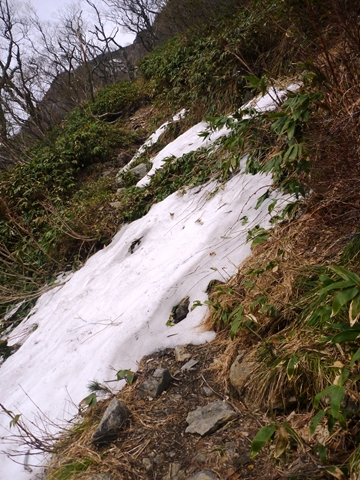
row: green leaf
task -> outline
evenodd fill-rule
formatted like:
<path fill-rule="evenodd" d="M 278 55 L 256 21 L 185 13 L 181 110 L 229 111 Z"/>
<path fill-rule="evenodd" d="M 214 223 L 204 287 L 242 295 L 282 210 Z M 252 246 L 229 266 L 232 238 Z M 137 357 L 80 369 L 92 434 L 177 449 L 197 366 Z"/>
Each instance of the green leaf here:
<path fill-rule="evenodd" d="M 358 349 L 352 357 L 350 363 L 350 367 L 352 367 L 356 364 L 354 363 L 359 360 L 360 356 L 360 348 L 358 348 Z"/>
<path fill-rule="evenodd" d="M 346 480 L 346 476 L 345 475 L 338 467 L 334 466 L 327 466 L 325 469 L 328 473 L 334 477 L 339 480 Z"/>
<path fill-rule="evenodd" d="M 334 417 L 330 416 L 329 415 L 327 424 L 328 430 L 331 433 L 336 423 L 336 419 Z"/>
<path fill-rule="evenodd" d="M 359 289 L 356 287 L 351 287 L 353 288 L 348 288 L 339 292 L 335 297 L 332 304 L 332 317 L 336 315 L 339 312 L 343 305 L 344 305 L 354 298 L 359 292 Z"/>
<path fill-rule="evenodd" d="M 345 367 L 343 367 L 341 373 L 340 377 L 338 378 L 337 385 L 342 386 L 345 384 L 349 377 L 350 373 L 349 369 L 348 369 Z"/>
<path fill-rule="evenodd" d="M 120 380 L 125 379 L 128 384 L 131 385 L 133 382 L 135 378 L 135 373 L 130 370 L 119 370 L 116 375 L 117 379 Z"/>
<path fill-rule="evenodd" d="M 10 427 L 11 427 L 15 426 L 18 422 L 21 416 L 21 414 L 16 414 L 12 420 L 10 422 Z"/>
<path fill-rule="evenodd" d="M 345 387 L 343 386 L 335 385 L 331 395 L 330 406 L 330 413 L 333 418 L 338 418 L 338 417 L 340 410 L 341 404 L 343 400 L 345 393 Z"/>
<path fill-rule="evenodd" d="M 357 339 L 360 334 L 360 328 L 352 328 L 354 329 L 344 331 L 334 336 L 331 340 L 334 343 L 341 343 L 355 341 L 353 340 Z"/>
<path fill-rule="evenodd" d="M 266 426 L 265 426 L 260 429 L 255 436 L 251 444 L 251 458 L 253 458 L 261 451 L 264 446 L 270 439 L 273 435 L 277 428 L 275 424 L 271 424 Z"/>
<path fill-rule="evenodd" d="M 343 267 L 338 266 L 336 265 L 335 265 L 328 267 L 336 273 L 342 278 L 347 281 L 351 281 L 355 284 L 359 285 L 360 288 L 360 277 L 353 272 L 348 270 Z"/>
<path fill-rule="evenodd" d="M 289 381 L 293 377 L 295 370 L 299 361 L 298 357 L 296 356 L 294 356 L 290 358 L 287 365 L 287 374 Z"/>
<path fill-rule="evenodd" d="M 274 199 L 268 207 L 268 213 L 271 213 L 274 209 L 278 201 L 278 199 Z"/>
<path fill-rule="evenodd" d="M 92 407 L 96 405 L 97 404 L 97 400 L 96 393 L 91 393 L 91 394 L 84 398 L 80 403 L 80 405 L 87 405 L 90 407 Z"/>
<path fill-rule="evenodd" d="M 330 395 L 332 392 L 336 387 L 336 385 L 331 385 L 329 386 L 319 393 L 314 397 L 314 408 L 318 408 L 319 403 L 321 399 L 322 398 L 327 395 Z"/>
<path fill-rule="evenodd" d="M 315 432 L 316 428 L 318 425 L 322 420 L 325 417 L 326 413 L 324 410 L 320 410 L 311 420 L 309 425 L 310 435 L 313 435 Z"/>
<path fill-rule="evenodd" d="M 321 461 L 323 465 L 327 463 L 327 456 L 326 449 L 324 445 L 318 444 L 316 448 L 317 448 L 320 458 Z"/>
<path fill-rule="evenodd" d="M 343 288 L 354 287 L 354 282 L 352 281 L 346 280 L 348 281 L 343 281 L 335 282 L 323 288 L 318 291 L 318 294 L 321 295 L 328 292 L 332 290 L 342 289 Z"/>
<path fill-rule="evenodd" d="M 254 247 L 263 243 L 270 237 L 270 234 L 268 233 L 262 233 L 258 235 L 256 235 L 251 244 L 252 247 Z"/>
<path fill-rule="evenodd" d="M 350 325 L 353 326 L 358 319 L 360 314 L 360 294 L 356 295 L 358 296 L 355 296 L 350 305 L 349 311 L 349 315 Z"/>
<path fill-rule="evenodd" d="M 270 194 L 270 190 L 268 189 L 264 194 L 260 196 L 255 207 L 255 210 L 257 210 L 268 197 L 269 199 Z"/>

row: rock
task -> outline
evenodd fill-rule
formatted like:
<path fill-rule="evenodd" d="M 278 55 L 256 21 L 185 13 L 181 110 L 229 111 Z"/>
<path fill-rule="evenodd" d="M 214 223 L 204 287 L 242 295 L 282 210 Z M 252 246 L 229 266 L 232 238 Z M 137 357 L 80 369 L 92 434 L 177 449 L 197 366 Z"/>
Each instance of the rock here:
<path fill-rule="evenodd" d="M 169 388 L 171 381 L 171 376 L 169 370 L 165 369 L 157 369 L 151 377 L 143 382 L 138 388 L 138 393 L 141 398 L 149 397 L 154 398 L 158 397 L 161 393 Z"/>
<path fill-rule="evenodd" d="M 152 471 L 153 467 L 153 463 L 151 459 L 146 457 L 142 459 L 142 462 L 144 466 L 146 471 L 148 472 Z"/>
<path fill-rule="evenodd" d="M 194 411 L 189 413 L 186 420 L 189 425 L 186 429 L 186 433 L 196 433 L 203 436 L 214 432 L 220 428 L 229 421 L 234 420 L 237 416 L 237 414 L 229 404 L 221 401 L 214 401 L 204 407 L 199 407 Z"/>
<path fill-rule="evenodd" d="M 136 177 L 136 178 L 140 180 L 148 173 L 148 169 L 145 163 L 140 163 L 140 164 L 128 170 Z"/>
<path fill-rule="evenodd" d="M 145 163 L 140 163 L 140 164 L 132 168 L 124 169 L 120 170 L 116 177 L 116 183 L 118 187 L 127 186 L 127 181 L 128 183 L 129 179 L 128 177 L 126 181 L 125 178 L 130 176 L 131 180 L 131 184 L 135 184 L 136 183 L 144 177 L 148 173 L 148 169 Z"/>
<path fill-rule="evenodd" d="M 179 304 L 173 307 L 171 315 L 172 321 L 176 324 L 185 319 L 189 312 L 189 303 L 190 305 L 189 297 L 187 296 L 181 300 Z"/>
<path fill-rule="evenodd" d="M 209 397 L 213 395 L 214 393 L 208 386 L 204 385 L 201 389 L 202 394 L 206 397 Z"/>
<path fill-rule="evenodd" d="M 104 178 L 109 176 L 112 175 L 112 171 L 107 170 L 105 171 L 104 171 L 101 173 L 101 177 Z"/>
<path fill-rule="evenodd" d="M 170 479 L 174 479 L 172 478 L 176 477 L 180 470 L 181 466 L 179 463 L 171 463 L 169 469 L 169 475 Z"/>
<path fill-rule="evenodd" d="M 91 442 L 94 445 L 100 445 L 104 444 L 109 443 L 119 437 L 119 432 L 124 423 L 128 418 L 130 416 L 130 412 L 126 406 L 115 397 L 110 403 L 103 416 L 101 420 L 99 425 L 93 435 Z"/>
<path fill-rule="evenodd" d="M 190 359 L 191 358 L 191 354 L 186 351 L 186 347 L 184 346 L 177 346 L 179 347 L 175 347 L 174 351 L 175 359 L 177 362 L 182 362 Z"/>
<path fill-rule="evenodd" d="M 158 466 L 164 463 L 165 458 L 163 454 L 160 454 L 155 456 L 153 462 L 154 460 L 154 464 L 158 465 Z"/>
<path fill-rule="evenodd" d="M 256 364 L 245 351 L 241 351 L 239 355 L 237 356 L 230 369 L 230 378 L 229 376 L 230 383 L 234 388 L 238 394 L 242 393 L 246 383 L 248 380 Z"/>
<path fill-rule="evenodd" d="M 121 152 L 117 157 L 115 161 L 113 162 L 116 167 L 123 167 L 129 163 L 132 158 L 132 156 L 125 152 Z"/>
<path fill-rule="evenodd" d="M 187 479 L 190 480 L 214 480 L 217 478 L 214 474 L 214 473 L 210 471 L 204 470 L 189 478 Z"/>
<path fill-rule="evenodd" d="M 105 473 L 106 474 L 98 474 L 91 478 L 91 480 L 115 480 L 113 476 Z"/>
<path fill-rule="evenodd" d="M 193 367 L 200 362 L 196 361 L 198 360 L 191 359 L 185 364 L 181 367 L 181 371 L 193 371 L 194 369 Z"/>

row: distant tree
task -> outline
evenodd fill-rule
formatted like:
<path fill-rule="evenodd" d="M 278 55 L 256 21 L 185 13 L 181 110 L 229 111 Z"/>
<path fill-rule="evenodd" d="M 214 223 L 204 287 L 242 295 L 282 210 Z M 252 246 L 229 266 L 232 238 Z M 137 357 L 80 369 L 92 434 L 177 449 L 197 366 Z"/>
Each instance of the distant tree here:
<path fill-rule="evenodd" d="M 116 24 L 130 32 L 135 33 L 147 51 L 151 51 L 157 43 L 158 39 L 154 27 L 154 22 L 157 14 L 163 9 L 167 2 L 167 0 L 102 0 L 104 4 L 108 7 L 107 16 Z"/>

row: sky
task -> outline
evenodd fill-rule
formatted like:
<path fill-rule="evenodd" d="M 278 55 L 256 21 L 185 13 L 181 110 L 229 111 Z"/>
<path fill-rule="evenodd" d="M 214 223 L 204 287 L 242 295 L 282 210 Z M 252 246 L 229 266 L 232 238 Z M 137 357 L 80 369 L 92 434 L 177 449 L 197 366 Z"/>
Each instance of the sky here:
<path fill-rule="evenodd" d="M 29 2 L 35 9 L 40 19 L 44 21 L 51 21 L 55 23 L 60 11 L 65 9 L 67 5 L 75 5 L 84 6 L 84 11 L 90 7 L 86 7 L 85 2 L 77 0 L 29 0 Z M 130 33 L 123 31 L 117 38 L 120 44 L 124 46 L 132 43 L 134 39 L 134 35 Z M 100 4 L 99 0 L 95 0 L 95 4 L 98 5 Z"/>
<path fill-rule="evenodd" d="M 213 340 L 215 333 L 201 328 L 201 323 L 208 311 L 204 303 L 207 299 L 206 289 L 211 280 L 226 280 L 236 273 L 240 264 L 252 252 L 246 240 L 248 231 L 258 225 L 269 229 L 272 215 L 276 215 L 293 199 L 275 191 L 256 209 L 258 200 L 271 186 L 271 176 L 245 174 L 243 167 L 224 184 L 211 181 L 203 185 L 176 192 L 152 207 L 144 217 L 122 227 L 109 245 L 95 254 L 76 272 L 60 277 L 58 286 L 43 294 L 28 316 L 8 337 L 9 345 L 18 344 L 22 346 L 0 366 L 0 403 L 10 410 L 29 426 L 33 433 L 41 437 L 44 433 L 41 429 L 56 433 L 65 422 L 77 413 L 79 403 L 89 394 L 88 385 L 94 380 L 107 385 L 115 393 L 124 384 L 116 380 L 116 372 L 123 369 L 135 370 L 142 357 L 157 350 L 180 345 L 204 343 Z M 16 436 L 16 427 L 11 428 L 7 414 L 0 413 L 0 480 L 33 480 L 43 478 L 41 462 L 46 462 L 46 458 L 35 456 Z M 220 136 L 228 133 L 225 128 L 204 140 L 198 135 L 206 128 L 206 122 L 200 122 L 169 144 L 153 158 L 154 168 L 161 168 L 165 157 L 172 155 L 179 157 L 185 152 L 203 147 L 212 148 L 212 142 Z M 167 325 L 172 309 L 188 295 L 191 306 L 202 304 L 191 309 L 184 320 L 173 326 Z M 259 98 L 253 107 L 262 110 L 276 108 L 275 97 L 284 96 L 284 92 Z M 167 125 L 163 125 L 149 140 L 147 144 L 155 143 Z M 274 211 L 270 215 L 268 208 L 275 198 L 279 200 Z M 145 185 L 151 180 L 152 170 L 138 185 Z M 180 122 L 183 113 L 175 118 Z M 14 461 L 8 457 L 15 453 Z"/>

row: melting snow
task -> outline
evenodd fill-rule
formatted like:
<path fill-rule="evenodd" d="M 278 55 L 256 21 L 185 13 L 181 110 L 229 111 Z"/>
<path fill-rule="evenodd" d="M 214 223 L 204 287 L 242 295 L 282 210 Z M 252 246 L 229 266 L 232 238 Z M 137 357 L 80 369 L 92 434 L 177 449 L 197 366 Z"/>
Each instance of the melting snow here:
<path fill-rule="evenodd" d="M 237 174 L 223 186 L 213 182 L 189 190 L 184 194 L 175 193 L 152 207 L 146 216 L 121 228 L 110 245 L 91 257 L 79 271 L 66 277 L 63 284 L 44 294 L 39 300 L 28 318 L 13 332 L 11 340 L 14 344 L 21 339 L 22 347 L 0 367 L 0 401 L 4 406 L 28 421 L 37 422 L 49 419 L 59 425 L 76 413 L 79 402 L 88 394 L 87 385 L 94 379 L 107 384 L 114 390 L 121 388 L 121 382 L 114 382 L 117 371 L 121 369 L 136 370 L 138 360 L 155 350 L 190 343 L 208 342 L 214 338 L 214 332 L 203 332 L 199 326 L 207 311 L 205 306 L 197 307 L 180 323 L 172 327 L 165 326 L 172 309 L 185 296 L 190 296 L 190 306 L 196 300 L 203 301 L 207 299 L 205 291 L 211 279 L 227 279 L 237 271 L 237 266 L 250 254 L 250 246 L 245 242 L 248 230 L 258 224 L 266 228 L 269 224 L 268 206 L 274 197 L 266 200 L 257 211 L 255 206 L 258 199 L 270 186 L 271 180 L 269 176 Z M 154 168 L 160 168 L 164 158 L 170 155 L 178 156 L 205 145 L 198 135 L 207 125 L 201 122 L 163 149 L 154 159 Z M 0 480 L 17 480 L 41 478 L 41 468 L 32 466 L 32 473 L 27 465 L 25 447 L 22 456 L 15 457 L 16 464 L 5 455 L 0 455 Z M 1 415 L 1 437 L 7 437 L 16 431 L 9 429 L 9 417 Z M 278 208 L 283 208 L 289 199 L 277 193 Z M 274 104 L 269 97 L 263 97 L 259 105 L 273 108 Z M 4 439 L 3 450 L 9 452 L 16 448 Z M 208 144 L 220 135 L 227 134 L 225 130 L 213 134 Z M 45 459 L 30 457 L 28 461 L 33 465 Z M 145 184 L 150 180 L 147 176 L 140 184 Z M 246 215 L 248 221 L 244 226 L 242 220 Z M 49 425 L 50 431 L 56 427 Z"/>

